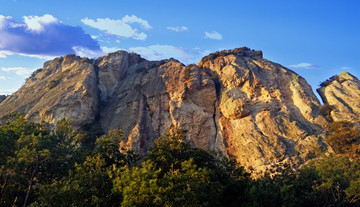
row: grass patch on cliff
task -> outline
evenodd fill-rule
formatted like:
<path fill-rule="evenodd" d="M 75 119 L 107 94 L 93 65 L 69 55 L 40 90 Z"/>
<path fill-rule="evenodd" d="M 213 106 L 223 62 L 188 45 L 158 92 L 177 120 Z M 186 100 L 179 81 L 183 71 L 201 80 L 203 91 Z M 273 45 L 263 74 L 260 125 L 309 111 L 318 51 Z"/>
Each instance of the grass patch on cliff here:
<path fill-rule="evenodd" d="M 54 88 L 59 84 L 60 80 L 56 79 L 54 80 L 49 81 L 48 85 L 47 86 L 48 90 L 50 90 Z"/>

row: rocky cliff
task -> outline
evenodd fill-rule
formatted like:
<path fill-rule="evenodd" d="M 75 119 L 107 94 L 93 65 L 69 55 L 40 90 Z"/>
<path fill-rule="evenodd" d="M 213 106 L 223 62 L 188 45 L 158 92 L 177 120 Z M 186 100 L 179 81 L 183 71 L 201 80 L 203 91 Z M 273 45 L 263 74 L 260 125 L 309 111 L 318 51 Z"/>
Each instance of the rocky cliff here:
<path fill-rule="evenodd" d="M 360 81 L 354 76 L 347 72 L 343 72 L 338 75 L 332 77 L 321 84 L 322 87 L 317 90 L 321 97 L 324 103 L 329 108 L 331 119 L 337 122 L 343 121 L 342 122 L 360 123 Z"/>
<path fill-rule="evenodd" d="M 211 54 L 205 57 L 196 65 L 185 65 L 173 59 L 158 61 L 147 61 L 136 54 L 119 51 L 94 60 L 69 55 L 46 62 L 43 68 L 35 72 L 19 90 L 0 104 L 0 117 L 5 118 L 8 113 L 16 111 L 22 113 L 33 122 L 43 120 L 50 123 L 54 123 L 63 117 L 71 119 L 76 127 L 89 123 L 99 122 L 105 131 L 115 128 L 122 128 L 127 139 L 121 143 L 122 147 L 133 148 L 144 155 L 156 138 L 174 128 L 185 132 L 187 141 L 198 147 L 211 150 L 219 150 L 234 156 L 241 164 L 260 173 L 278 163 L 289 163 L 296 167 L 313 157 L 316 151 L 326 151 L 330 149 L 325 142 L 324 126 L 327 122 L 320 112 L 321 105 L 304 79 L 294 72 L 280 65 L 264 59 L 261 52 L 244 47 L 233 50 L 227 50 Z"/>
<path fill-rule="evenodd" d="M 4 100 L 5 100 L 7 96 L 5 95 L 0 95 L 0 103 Z"/>

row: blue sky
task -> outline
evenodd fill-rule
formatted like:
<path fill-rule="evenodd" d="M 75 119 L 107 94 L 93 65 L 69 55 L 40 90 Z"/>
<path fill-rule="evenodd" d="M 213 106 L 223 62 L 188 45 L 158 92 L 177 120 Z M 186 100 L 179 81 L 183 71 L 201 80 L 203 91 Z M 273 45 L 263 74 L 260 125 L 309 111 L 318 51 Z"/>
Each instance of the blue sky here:
<path fill-rule="evenodd" d="M 244 46 L 263 51 L 265 58 L 288 67 L 301 75 L 316 89 L 320 82 L 342 71 L 347 71 L 360 78 L 360 2 L 355 0 L 334 1 L 312 0 L 272 0 L 244 1 L 240 0 L 222 1 L 187 1 L 158 1 L 134 0 L 130 1 L 98 0 L 77 1 L 71 0 L 54 1 L 34 0 L 0 0 L 0 94 L 10 94 L 19 88 L 32 71 L 41 67 L 46 60 L 70 53 L 75 53 L 81 56 L 97 57 L 121 49 L 136 52 L 151 60 L 173 57 L 187 64 L 196 63 L 206 54 L 223 49 L 231 49 Z"/>

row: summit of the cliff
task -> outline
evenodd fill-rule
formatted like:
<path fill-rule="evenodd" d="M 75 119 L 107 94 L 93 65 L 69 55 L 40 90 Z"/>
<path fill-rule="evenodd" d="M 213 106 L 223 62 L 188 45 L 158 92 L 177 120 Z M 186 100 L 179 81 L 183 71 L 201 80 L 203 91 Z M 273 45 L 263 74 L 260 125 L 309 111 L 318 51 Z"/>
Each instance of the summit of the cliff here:
<path fill-rule="evenodd" d="M 204 57 L 199 61 L 198 65 L 201 67 L 206 61 L 213 60 L 219 57 L 223 57 L 229 55 L 234 55 L 239 57 L 258 58 L 263 58 L 263 54 L 261 50 L 254 50 L 247 47 L 242 47 L 233 49 L 218 51 L 210 54 Z"/>

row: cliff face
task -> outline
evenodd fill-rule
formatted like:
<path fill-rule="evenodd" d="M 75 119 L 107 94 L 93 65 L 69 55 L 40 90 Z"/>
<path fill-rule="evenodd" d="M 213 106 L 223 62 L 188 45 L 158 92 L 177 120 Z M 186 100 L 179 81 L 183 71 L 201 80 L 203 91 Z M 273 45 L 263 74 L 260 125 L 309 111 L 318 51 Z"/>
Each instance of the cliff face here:
<path fill-rule="evenodd" d="M 257 173 L 277 163 L 284 162 L 298 166 L 311 157 L 318 149 L 326 151 L 328 146 L 324 143 L 323 125 L 327 122 L 320 114 L 320 104 L 305 80 L 291 70 L 262 58 L 262 52 L 243 48 L 208 55 L 197 65 L 186 66 L 176 60 L 148 61 L 135 54 L 119 51 L 94 60 L 84 59 L 70 55 L 45 63 L 44 68 L 31 76 L 22 88 L 0 104 L 0 117 L 5 117 L 8 113 L 16 111 L 23 113 L 32 121 L 44 120 L 52 124 L 63 117 L 72 119 L 76 127 L 96 121 L 100 122 L 105 131 L 118 127 L 124 130 L 126 140 L 121 143 L 122 147 L 133 148 L 144 155 L 155 139 L 172 129 L 178 129 L 185 132 L 187 141 L 198 147 L 211 150 L 219 150 L 234 156 L 244 166 L 254 168 Z"/>
<path fill-rule="evenodd" d="M 4 100 L 5 100 L 7 96 L 5 95 L 0 95 L 0 103 Z"/>
<path fill-rule="evenodd" d="M 323 143 L 324 137 L 322 127 L 326 122 L 320 114 L 320 104 L 305 80 L 291 70 L 262 58 L 262 54 L 257 51 L 248 51 L 236 55 L 231 52 L 227 55 L 218 57 L 212 60 L 201 61 L 199 65 L 204 68 L 208 68 L 218 76 L 220 86 L 218 104 L 217 120 L 220 137 L 228 153 L 234 155 L 240 163 L 254 167 L 256 171 L 261 171 L 279 161 L 299 165 L 313 155 L 315 149 L 326 150 L 327 146 Z"/>
<path fill-rule="evenodd" d="M 5 116 L 10 113 L 15 111 L 24 114 L 26 118 L 32 121 L 38 122 L 42 120 L 50 123 L 54 123 L 63 117 L 73 120 L 74 124 L 78 126 L 83 124 L 90 123 L 94 121 L 98 106 L 97 89 L 97 75 L 92 61 L 84 59 L 82 60 L 74 55 L 69 55 L 52 60 L 45 63 L 43 68 L 36 71 L 19 90 L 10 96 L 4 101 L 0 103 L 0 115 Z"/>
<path fill-rule="evenodd" d="M 360 122 L 360 81 L 355 77 L 349 73 L 345 72 L 341 72 L 338 76 L 334 76 L 322 83 L 322 87 L 317 90 L 323 100 L 324 104 L 327 104 L 331 111 L 330 114 L 331 118 L 335 121 L 338 122 L 342 121 L 356 123 Z"/>

